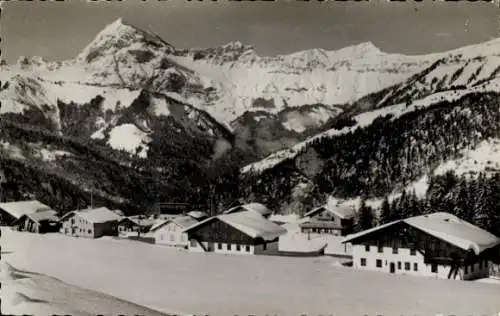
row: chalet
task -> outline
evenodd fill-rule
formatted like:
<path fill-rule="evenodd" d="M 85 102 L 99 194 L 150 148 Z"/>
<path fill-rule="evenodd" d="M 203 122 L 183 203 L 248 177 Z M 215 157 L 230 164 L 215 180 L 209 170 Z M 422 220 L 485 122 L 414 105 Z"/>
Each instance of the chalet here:
<path fill-rule="evenodd" d="M 161 244 L 165 245 L 178 247 L 187 248 L 188 244 L 188 239 L 187 235 L 184 230 L 198 223 L 199 221 L 192 217 L 187 215 L 183 216 L 181 215 L 161 222 L 151 228 L 149 235 L 155 239 L 155 244 Z"/>
<path fill-rule="evenodd" d="M 139 236 L 148 232 L 154 224 L 155 224 L 156 220 L 143 217 L 144 216 L 131 216 L 129 217 L 125 217 L 121 219 L 118 223 L 118 230 L 119 236 L 125 237 L 132 236 Z"/>
<path fill-rule="evenodd" d="M 355 211 L 354 208 L 345 206 L 336 206 L 324 205 L 314 209 L 304 215 L 304 218 L 309 218 L 300 224 L 301 233 L 314 234 L 323 234 L 337 236 L 344 236 L 353 232 Z"/>
<path fill-rule="evenodd" d="M 268 220 L 257 212 L 250 210 L 243 211 L 231 212 L 208 218 L 184 230 L 187 233 L 189 241 L 188 248 L 190 251 L 207 252 L 247 254 L 257 254 L 274 253 L 278 251 L 278 240 L 279 236 L 286 233 L 286 229 Z"/>
<path fill-rule="evenodd" d="M 11 226 L 23 216 L 23 215 L 43 211 L 51 211 L 52 209 L 48 206 L 36 200 L 30 200 L 28 201 L 22 201 L 12 202 L 0 203 L 0 225 Z"/>
<path fill-rule="evenodd" d="M 488 276 L 490 261 L 499 255 L 498 249 L 500 244 L 500 239 L 493 235 L 453 215 L 441 212 L 426 215 L 422 215 L 392 222 L 348 236 L 344 239 L 343 243 L 352 243 L 353 267 L 361 269 L 380 271 L 397 274 L 419 275 L 440 278 L 469 280 Z"/>
<path fill-rule="evenodd" d="M 20 231 L 24 231 L 36 233 L 49 233 L 58 232 L 60 228 L 59 218 L 56 216 L 56 212 L 52 210 L 44 210 L 33 213 L 25 214 L 12 224 Z"/>
<path fill-rule="evenodd" d="M 61 233 L 71 236 L 87 237 L 92 238 L 97 238 L 103 236 L 118 236 L 118 221 L 122 218 L 118 214 L 104 207 L 100 207 L 102 208 L 79 210 L 70 212 L 61 217 L 62 226 L 61 229 Z"/>
<path fill-rule="evenodd" d="M 260 203 L 249 203 L 233 207 L 223 212 L 223 214 L 230 214 L 238 212 L 251 212 L 262 216 L 266 218 L 268 218 L 272 213 L 266 206 Z"/>

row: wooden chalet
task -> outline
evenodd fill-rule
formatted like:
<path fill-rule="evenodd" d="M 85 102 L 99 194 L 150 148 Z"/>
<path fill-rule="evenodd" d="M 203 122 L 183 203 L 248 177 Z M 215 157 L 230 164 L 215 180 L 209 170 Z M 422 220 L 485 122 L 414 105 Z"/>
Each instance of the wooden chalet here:
<path fill-rule="evenodd" d="M 323 205 L 312 210 L 303 216 L 308 219 L 299 224 L 302 233 L 311 234 L 323 234 L 337 236 L 345 236 L 353 232 L 355 211 L 353 207 L 343 206 L 335 206 Z"/>
<path fill-rule="evenodd" d="M 223 214 L 230 214 L 238 212 L 248 212 L 255 213 L 255 214 L 263 216 L 265 218 L 269 218 L 272 213 L 273 212 L 266 207 L 266 206 L 260 203 L 247 203 L 249 204 L 244 204 L 233 207 L 223 212 Z"/>
<path fill-rule="evenodd" d="M 361 269 L 380 271 L 397 274 L 421 275 L 442 278 L 467 280 L 488 277 L 490 262 L 498 259 L 499 255 L 500 242 L 499 238 L 453 215 L 441 212 L 426 215 L 422 215 L 392 222 L 358 233 L 347 236 L 343 242 L 352 243 L 353 267 Z"/>
<path fill-rule="evenodd" d="M 156 220 L 148 218 L 144 216 L 131 216 L 129 217 L 125 217 L 121 219 L 118 223 L 118 230 L 119 236 L 126 236 L 126 237 L 134 235 L 135 236 L 139 236 L 142 234 L 146 234 L 156 222 Z"/>
<path fill-rule="evenodd" d="M 0 203 L 0 225 L 7 226 L 11 226 L 19 220 L 23 215 L 33 213 L 44 211 L 53 211 L 50 207 L 36 200 L 29 200 L 27 201 L 21 201 Z"/>
<path fill-rule="evenodd" d="M 249 254 L 261 254 L 278 252 L 278 237 L 286 233 L 286 229 L 268 220 L 260 214 L 250 210 L 245 211 L 231 212 L 206 219 L 184 230 L 188 236 L 189 242 L 188 247 L 189 251 L 206 252 Z"/>
<path fill-rule="evenodd" d="M 35 233 L 51 233 L 58 232 L 60 228 L 60 223 L 55 211 L 51 210 L 43 210 L 41 211 L 22 215 L 18 220 L 13 223 L 14 226 L 16 226 L 18 231 L 25 231 Z"/>

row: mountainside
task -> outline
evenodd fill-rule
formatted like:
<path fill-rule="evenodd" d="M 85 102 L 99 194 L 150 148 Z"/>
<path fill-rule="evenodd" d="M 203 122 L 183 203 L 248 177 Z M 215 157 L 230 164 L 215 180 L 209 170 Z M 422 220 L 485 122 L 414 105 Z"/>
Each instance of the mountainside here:
<path fill-rule="evenodd" d="M 499 117 L 498 98 L 500 79 L 500 39 L 441 53 L 417 56 L 384 53 L 369 42 L 334 51 L 315 49 L 272 57 L 258 56 L 253 47 L 236 42 L 210 49 L 178 49 L 157 36 L 118 20 L 104 28 L 72 61 L 52 62 L 36 57 L 21 57 L 16 65 L 0 65 L 0 152 L 0 167 L 4 168 L 7 181 L 2 194 L 8 198 L 35 197 L 63 211 L 89 204 L 91 192 L 102 203 L 134 213 L 150 210 L 157 201 L 194 203 L 203 208 L 223 208 L 238 199 L 261 201 L 281 212 L 301 212 L 330 198 L 360 202 L 360 196 L 369 197 L 379 206 L 384 195 L 397 196 L 406 189 L 424 188 L 423 197 L 433 178 L 457 167 L 461 175 L 470 175 L 470 171 L 494 173 L 498 165 L 487 161 L 496 158 Z M 478 161 L 479 152 L 489 153 L 487 158 L 472 166 L 471 155 Z"/>

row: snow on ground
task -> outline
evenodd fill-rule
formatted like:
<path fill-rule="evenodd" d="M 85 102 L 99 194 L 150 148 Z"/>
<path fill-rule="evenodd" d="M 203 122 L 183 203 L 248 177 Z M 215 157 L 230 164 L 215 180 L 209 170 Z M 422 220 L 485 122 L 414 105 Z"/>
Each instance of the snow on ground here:
<path fill-rule="evenodd" d="M 157 310 L 168 312 L 174 310 L 197 314 L 224 315 L 246 314 L 261 315 L 267 314 L 286 315 L 306 314 L 311 315 L 327 314 L 344 315 L 435 315 L 439 313 L 446 315 L 492 315 L 500 310 L 500 285 L 474 282 L 443 280 L 421 277 L 399 276 L 376 272 L 358 271 L 351 268 L 333 265 L 333 259 L 328 257 L 312 258 L 257 256 L 246 256 L 194 253 L 125 240 L 103 239 L 94 240 L 64 236 L 57 234 L 39 235 L 8 230 L 4 228 L 2 232 L 2 259 L 19 269 L 34 271 L 55 277 L 67 283 L 98 291 Z"/>
<path fill-rule="evenodd" d="M 62 315 L 87 316 L 92 314 L 113 315 L 125 314 L 126 315 L 145 315 L 166 316 L 166 314 L 95 291 L 85 289 L 72 285 L 67 284 L 56 279 L 45 275 L 19 270 L 2 260 L 0 267 L 0 280 L 2 284 L 1 293 L 2 297 L 1 304 L 1 309 L 3 313 L 11 315 Z"/>
<path fill-rule="evenodd" d="M 109 138 L 108 143 L 113 149 L 120 150 L 124 150 L 132 154 L 134 154 L 138 152 L 138 156 L 142 158 L 147 158 L 148 145 L 150 138 L 147 133 L 143 132 L 133 124 L 124 124 L 114 127 L 109 133 Z"/>

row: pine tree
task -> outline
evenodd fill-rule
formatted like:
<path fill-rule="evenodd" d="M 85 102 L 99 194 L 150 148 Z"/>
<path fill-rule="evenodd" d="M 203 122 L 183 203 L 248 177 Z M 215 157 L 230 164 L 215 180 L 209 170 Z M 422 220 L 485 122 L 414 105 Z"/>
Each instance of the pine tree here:
<path fill-rule="evenodd" d="M 392 221 L 393 216 L 391 206 L 387 196 L 385 196 L 381 206 L 381 211 L 379 220 L 379 224 L 381 224 L 381 225 Z"/>
<path fill-rule="evenodd" d="M 372 208 L 366 205 L 366 201 L 364 198 L 361 202 L 361 204 L 360 208 L 358 212 L 358 216 L 357 225 L 356 224 L 357 231 L 361 231 L 369 229 L 373 227 L 374 225 L 375 218 L 374 213 Z"/>

